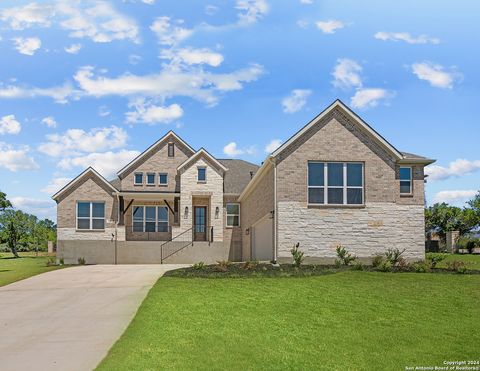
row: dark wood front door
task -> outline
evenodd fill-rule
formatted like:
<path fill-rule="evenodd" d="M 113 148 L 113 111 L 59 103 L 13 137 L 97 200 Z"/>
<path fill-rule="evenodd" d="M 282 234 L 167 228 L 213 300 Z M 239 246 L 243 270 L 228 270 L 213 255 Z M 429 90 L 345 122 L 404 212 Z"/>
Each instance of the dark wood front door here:
<path fill-rule="evenodd" d="M 206 241 L 206 226 L 207 211 L 206 213 L 207 208 L 203 206 L 201 207 L 194 207 L 194 240 L 197 241 Z"/>

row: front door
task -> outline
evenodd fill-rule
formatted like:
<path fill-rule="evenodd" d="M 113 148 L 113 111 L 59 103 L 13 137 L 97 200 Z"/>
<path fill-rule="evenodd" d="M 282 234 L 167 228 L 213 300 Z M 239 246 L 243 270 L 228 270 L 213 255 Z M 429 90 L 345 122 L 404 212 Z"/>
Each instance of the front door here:
<path fill-rule="evenodd" d="M 197 241 L 206 241 L 206 217 L 207 213 L 206 212 L 207 208 L 204 206 L 200 207 L 194 207 L 194 240 Z"/>

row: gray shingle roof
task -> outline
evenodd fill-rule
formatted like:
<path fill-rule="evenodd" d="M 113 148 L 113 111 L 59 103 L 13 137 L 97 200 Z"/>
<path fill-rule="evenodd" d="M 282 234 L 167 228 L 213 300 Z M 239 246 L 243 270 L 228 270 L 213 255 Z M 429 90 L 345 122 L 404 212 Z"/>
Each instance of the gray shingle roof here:
<path fill-rule="evenodd" d="M 414 154 L 406 152 L 401 152 L 401 154 L 407 158 L 416 159 L 426 159 L 426 157 L 421 156 Z"/>
<path fill-rule="evenodd" d="M 120 179 L 116 178 L 117 179 L 110 180 L 109 182 L 112 186 L 118 190 L 120 190 L 121 183 Z"/>
<path fill-rule="evenodd" d="M 246 186 L 250 181 L 253 176 L 259 168 L 259 166 L 249 162 L 243 160 L 235 159 L 219 159 L 217 160 L 229 170 L 225 173 L 224 182 L 224 193 L 229 194 L 240 194 Z"/>

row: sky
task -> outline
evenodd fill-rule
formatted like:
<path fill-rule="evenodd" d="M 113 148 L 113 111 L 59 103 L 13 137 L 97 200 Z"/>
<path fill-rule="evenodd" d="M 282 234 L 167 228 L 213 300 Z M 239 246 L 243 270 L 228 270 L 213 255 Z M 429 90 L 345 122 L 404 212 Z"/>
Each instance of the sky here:
<path fill-rule="evenodd" d="M 478 112 L 480 100 L 480 3 L 469 1 L 408 1 L 234 0 L 183 1 L 178 0 L 69 1 L 1 1 L 0 7 L 0 188 L 17 208 L 55 220 L 55 205 L 50 196 L 86 168 L 92 166 L 108 179 L 113 179 L 120 168 L 171 129 L 195 148 L 203 147 L 218 158 L 240 158 L 259 164 L 272 151 L 338 98 L 344 102 L 398 149 L 436 159 L 436 163 L 428 167 L 427 203 L 446 202 L 461 206 L 480 189 L 480 161 Z"/>

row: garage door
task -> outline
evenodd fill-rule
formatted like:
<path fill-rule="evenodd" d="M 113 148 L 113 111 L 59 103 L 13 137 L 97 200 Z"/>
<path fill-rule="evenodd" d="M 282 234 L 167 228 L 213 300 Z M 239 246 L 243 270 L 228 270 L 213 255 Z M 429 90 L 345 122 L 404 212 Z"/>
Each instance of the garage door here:
<path fill-rule="evenodd" d="M 273 219 L 271 218 L 269 213 L 253 226 L 252 245 L 252 254 L 254 260 L 263 261 L 269 261 L 273 260 Z"/>

